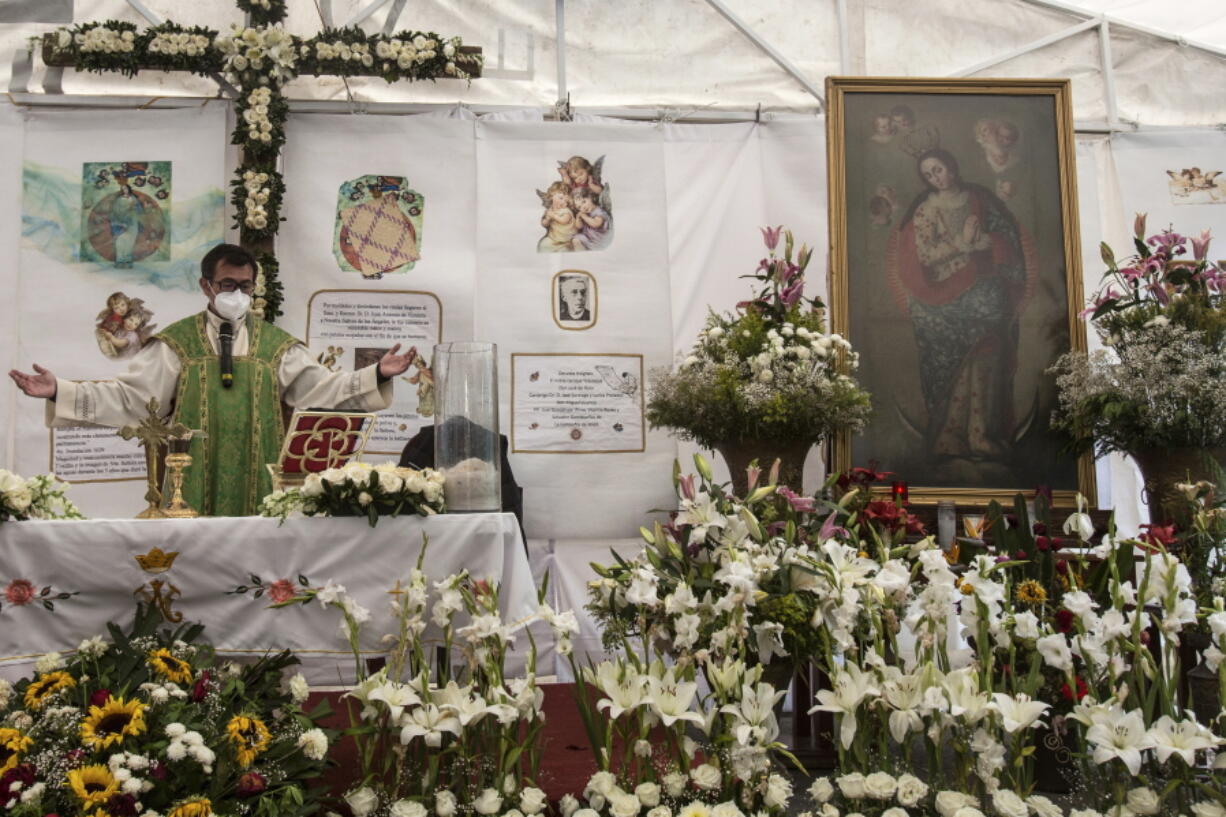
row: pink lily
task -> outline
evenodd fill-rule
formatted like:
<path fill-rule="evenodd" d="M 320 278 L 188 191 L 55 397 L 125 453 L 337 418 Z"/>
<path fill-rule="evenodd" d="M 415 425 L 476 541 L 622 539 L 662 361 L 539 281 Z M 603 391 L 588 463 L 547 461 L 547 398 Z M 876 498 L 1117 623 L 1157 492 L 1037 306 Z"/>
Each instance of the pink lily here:
<path fill-rule="evenodd" d="M 823 523 L 819 532 L 819 539 L 823 542 L 833 537 L 837 534 L 847 536 L 848 532 L 842 527 L 835 524 L 837 512 L 832 512 Z"/>
<path fill-rule="evenodd" d="M 1202 231 L 1199 239 L 1195 237 L 1191 238 L 1194 259 L 1198 261 L 1205 260 L 1207 253 L 1207 248 L 1211 238 L 1209 229 Z"/>
<path fill-rule="evenodd" d="M 1141 239 L 1144 238 L 1146 227 L 1146 214 L 1142 213 L 1136 213 L 1134 220 L 1134 234 L 1137 239 Z"/>
<path fill-rule="evenodd" d="M 747 476 L 747 495 L 753 492 L 762 473 L 762 469 L 755 465 L 751 465 L 746 468 Z"/>
<path fill-rule="evenodd" d="M 762 232 L 766 245 L 773 252 L 776 248 L 783 229 L 781 225 L 773 229 L 769 227 L 760 228 Z"/>
<path fill-rule="evenodd" d="M 679 477 L 679 484 L 683 497 L 688 500 L 693 500 L 695 496 L 695 478 L 693 474 Z"/>
<path fill-rule="evenodd" d="M 1099 294 L 1094 300 L 1092 305 L 1079 312 L 1079 318 L 1083 319 L 1094 312 L 1105 303 L 1116 300 L 1120 295 L 1113 286 L 1108 288 L 1105 292 Z"/>
<path fill-rule="evenodd" d="M 810 512 L 814 511 L 816 506 L 815 501 L 812 497 L 802 497 L 786 487 L 782 486 L 778 488 L 778 493 L 786 499 L 794 511 L 801 512 Z"/>
<path fill-rule="evenodd" d="M 793 284 L 784 289 L 780 296 L 782 303 L 786 306 L 790 307 L 799 301 L 803 293 L 803 280 L 799 280 Z"/>
<path fill-rule="evenodd" d="M 1183 244 L 1187 239 L 1172 230 L 1166 230 L 1163 233 L 1149 237 L 1148 242 L 1150 246 L 1170 248 L 1176 248 Z"/>
<path fill-rule="evenodd" d="M 1170 299 L 1169 294 L 1164 286 L 1160 284 L 1152 284 L 1148 287 L 1156 300 L 1163 306 L 1169 305 Z"/>

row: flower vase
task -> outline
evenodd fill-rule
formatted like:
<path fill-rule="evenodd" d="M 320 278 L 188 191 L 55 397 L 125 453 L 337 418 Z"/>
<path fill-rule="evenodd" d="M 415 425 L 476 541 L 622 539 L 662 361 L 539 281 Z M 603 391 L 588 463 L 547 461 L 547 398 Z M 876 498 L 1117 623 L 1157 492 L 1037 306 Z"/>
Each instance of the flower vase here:
<path fill-rule="evenodd" d="M 765 484 L 765 478 L 776 459 L 780 460 L 779 485 L 786 486 L 798 493 L 803 493 L 803 468 L 808 452 L 819 441 L 815 440 L 804 441 L 765 439 L 745 439 L 737 441 L 721 443 L 715 447 L 725 460 L 729 470 L 734 493 L 743 498 L 748 492 L 747 469 L 755 459 L 764 473 L 758 485 Z"/>
<path fill-rule="evenodd" d="M 434 346 L 433 368 L 436 385 L 435 428 L 435 467 L 444 474 L 445 501 L 449 512 L 497 512 L 502 509 L 497 356 L 496 344 L 487 342 L 451 342 Z"/>
<path fill-rule="evenodd" d="M 1221 487 L 1224 483 L 1223 462 L 1226 462 L 1226 448 L 1169 447 L 1145 447 L 1128 452 L 1140 467 L 1144 481 L 1144 496 L 1149 506 L 1151 523 L 1164 525 L 1174 522 L 1183 528 L 1188 520 L 1184 497 L 1176 487 L 1176 483 L 1195 483 L 1200 480 L 1206 480 Z"/>

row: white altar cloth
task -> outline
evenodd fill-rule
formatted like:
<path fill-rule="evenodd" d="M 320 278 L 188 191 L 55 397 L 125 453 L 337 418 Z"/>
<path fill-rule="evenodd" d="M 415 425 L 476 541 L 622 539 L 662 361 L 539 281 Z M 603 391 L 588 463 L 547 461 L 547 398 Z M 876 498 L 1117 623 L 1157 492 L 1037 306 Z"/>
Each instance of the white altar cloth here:
<path fill-rule="evenodd" d="M 300 575 L 319 588 L 330 580 L 345 586 L 352 597 L 372 611 L 372 619 L 364 628 L 363 651 L 381 655 L 380 638 L 393 631 L 389 591 L 408 577 L 421 551 L 424 534 L 430 540 L 422 570 L 434 581 L 467 568 L 471 576 L 499 582 L 503 619 L 514 622 L 535 612 L 537 595 L 519 527 L 513 514 L 458 514 L 437 516 L 384 518 L 372 529 L 364 518 L 291 518 L 280 526 L 277 520 L 257 517 L 184 520 L 104 520 L 7 522 L 0 525 L 0 676 L 14 679 L 30 673 L 33 662 L 47 651 L 71 652 L 85 638 L 104 632 L 107 620 L 126 628 L 131 623 L 137 594 L 159 580 L 163 594 L 175 592 L 172 610 L 183 613 L 183 620 L 206 624 L 204 636 L 223 655 L 261 655 L 269 650 L 293 649 L 303 660 L 309 681 L 334 684 L 351 679 L 353 660 L 339 631 L 340 611 L 316 603 L 272 610 L 267 590 L 262 598 L 230 592 L 241 586 L 253 588 L 253 574 L 266 587 L 283 578 L 298 587 Z M 136 559 L 155 547 L 178 554 L 168 571 L 154 574 L 143 569 Z M 49 594 L 16 606 L 6 598 L 6 589 L 23 578 L 34 585 L 36 594 L 50 586 Z M 76 593 L 68 599 L 55 599 L 59 593 Z M 51 600 L 55 610 L 47 610 L 41 601 Z"/>

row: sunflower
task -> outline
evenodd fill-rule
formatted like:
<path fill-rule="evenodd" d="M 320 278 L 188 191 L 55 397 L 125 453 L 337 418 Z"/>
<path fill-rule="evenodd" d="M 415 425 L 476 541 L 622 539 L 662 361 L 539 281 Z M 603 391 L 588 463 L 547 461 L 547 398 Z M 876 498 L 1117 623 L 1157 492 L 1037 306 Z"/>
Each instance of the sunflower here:
<path fill-rule="evenodd" d="M 187 800 L 173 809 L 168 813 L 167 817 L 211 817 L 212 813 L 211 803 L 208 798 L 198 797 Z"/>
<path fill-rule="evenodd" d="M 14 767 L 19 763 L 22 753 L 32 745 L 33 740 L 16 729 L 8 728 L 0 728 L 0 776 Z"/>
<path fill-rule="evenodd" d="M 1020 583 L 1017 587 L 1015 593 L 1015 598 L 1020 602 L 1026 604 L 1043 604 L 1047 599 L 1047 593 L 1043 586 L 1037 581 L 1032 579 L 1028 579 Z"/>
<path fill-rule="evenodd" d="M 103 750 L 113 745 L 120 745 L 126 737 L 139 735 L 146 731 L 146 724 L 144 719 L 145 705 L 135 700 L 125 702 L 123 698 L 109 697 L 102 706 L 90 706 L 88 715 L 81 724 L 80 736 L 84 745 L 95 750 Z"/>
<path fill-rule="evenodd" d="M 271 736 L 265 724 L 260 719 L 237 715 L 230 720 L 226 728 L 230 741 L 235 747 L 239 765 L 243 768 L 249 767 L 257 756 L 268 748 L 271 741 Z"/>
<path fill-rule="evenodd" d="M 189 663 L 176 657 L 167 648 L 160 648 L 149 653 L 147 657 L 150 665 L 157 674 L 170 681 L 181 684 L 191 683 L 192 679 L 192 670 Z"/>
<path fill-rule="evenodd" d="M 57 671 L 42 675 L 28 686 L 25 692 L 24 699 L 25 706 L 30 709 L 40 710 L 50 697 L 61 690 L 73 688 L 77 685 L 74 678 L 65 671 Z"/>
<path fill-rule="evenodd" d="M 119 790 L 119 783 L 106 765 L 98 765 L 81 767 L 68 772 L 67 779 L 69 785 L 81 802 L 84 810 L 94 806 L 104 806 Z"/>

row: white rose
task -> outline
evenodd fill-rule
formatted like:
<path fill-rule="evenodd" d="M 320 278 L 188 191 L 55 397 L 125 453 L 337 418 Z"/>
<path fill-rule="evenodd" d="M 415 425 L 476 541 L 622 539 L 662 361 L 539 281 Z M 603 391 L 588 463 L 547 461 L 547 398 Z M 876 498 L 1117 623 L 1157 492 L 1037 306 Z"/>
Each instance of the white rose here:
<path fill-rule="evenodd" d="M 822 777 L 815 780 L 808 790 L 809 795 L 815 802 L 819 804 L 827 802 L 834 795 L 834 788 L 829 779 L 830 778 Z"/>
<path fill-rule="evenodd" d="M 909 817 L 908 813 L 905 809 L 898 807 L 892 807 L 882 813 L 881 817 Z"/>
<path fill-rule="evenodd" d="M 614 817 L 636 817 L 641 809 L 641 803 L 635 795 L 614 791 L 609 794 L 610 814 Z"/>
<path fill-rule="evenodd" d="M 954 813 L 953 817 L 986 817 L 983 812 L 974 806 L 964 806 Z"/>
<path fill-rule="evenodd" d="M 659 805 L 661 792 L 659 785 L 653 782 L 645 782 L 638 785 L 634 791 L 635 795 L 644 806 L 650 809 Z"/>
<path fill-rule="evenodd" d="M 541 789 L 533 787 L 527 787 L 521 792 L 519 804 L 522 812 L 528 815 L 534 815 L 544 810 L 548 803 L 548 799 L 546 794 Z"/>
<path fill-rule="evenodd" d="M 648 811 L 646 817 L 672 817 L 672 813 L 668 806 L 661 805 L 656 807 L 655 807 Z"/>
<path fill-rule="evenodd" d="M 579 800 L 569 793 L 564 795 L 559 802 L 559 809 L 563 817 L 571 817 L 579 808 Z"/>
<path fill-rule="evenodd" d="M 666 774 L 662 781 L 664 785 L 667 795 L 672 798 L 679 798 L 686 788 L 686 777 L 679 772 L 675 771 Z"/>
<path fill-rule="evenodd" d="M 690 776 L 696 786 L 700 789 L 709 790 L 713 790 L 720 787 L 722 782 L 722 775 L 718 768 L 710 764 L 705 763 L 690 771 Z"/>
<path fill-rule="evenodd" d="M 492 815 L 498 813 L 501 808 L 502 802 L 502 797 L 496 789 L 492 788 L 485 788 L 473 803 L 473 807 L 479 814 L 486 815 Z"/>
<path fill-rule="evenodd" d="M 1011 790 L 1005 789 L 999 789 L 992 793 L 992 806 L 1000 817 L 1027 817 L 1028 809 L 1021 797 Z"/>
<path fill-rule="evenodd" d="M 865 797 L 866 793 L 865 786 L 865 778 L 861 773 L 855 772 L 836 778 L 836 783 L 845 798 L 856 800 Z"/>
<path fill-rule="evenodd" d="M 909 807 L 917 805 L 928 793 L 929 787 L 920 779 L 910 774 L 903 774 L 897 780 L 897 789 L 896 796 L 900 805 Z"/>
<path fill-rule="evenodd" d="M 586 787 L 586 792 L 595 792 L 607 798 L 617 785 L 617 781 L 615 775 L 611 772 L 605 771 L 601 771 L 592 775 Z"/>
<path fill-rule="evenodd" d="M 1063 817 L 1063 813 L 1060 807 L 1046 797 L 1041 795 L 1032 795 L 1026 799 L 1026 803 L 1035 817 Z"/>
<path fill-rule="evenodd" d="M 865 792 L 869 798 L 879 800 L 887 800 L 893 798 L 897 785 L 895 779 L 886 772 L 875 772 L 870 774 L 865 778 L 864 785 Z"/>
<path fill-rule="evenodd" d="M 734 802 L 728 801 L 714 806 L 711 811 L 711 817 L 744 817 L 743 813 Z"/>
<path fill-rule="evenodd" d="M 367 491 L 361 491 L 358 496 L 358 503 L 364 507 L 368 506 L 373 501 L 373 497 Z"/>
<path fill-rule="evenodd" d="M 1137 787 L 1128 791 L 1126 802 L 1127 806 L 1137 815 L 1155 815 L 1159 813 L 1161 806 L 1158 794 L 1148 787 Z"/>
<path fill-rule="evenodd" d="M 454 817 L 457 810 L 457 800 L 454 794 L 449 791 L 444 790 L 436 792 L 435 797 L 435 814 L 439 817 Z"/>
<path fill-rule="evenodd" d="M 777 774 L 770 774 L 767 789 L 764 799 L 765 804 L 771 808 L 784 808 L 791 797 L 792 789 L 790 781 L 784 776 Z"/>
<path fill-rule="evenodd" d="M 964 807 L 977 806 L 978 801 L 973 796 L 953 791 L 947 790 L 937 793 L 934 803 L 935 807 L 941 817 L 954 817 L 955 813 Z"/>
<path fill-rule="evenodd" d="M 366 817 L 378 807 L 378 796 L 372 788 L 364 786 L 345 795 L 344 799 L 355 817 Z"/>
<path fill-rule="evenodd" d="M 592 808 L 583 808 L 576 811 L 571 817 L 600 817 L 599 812 Z"/>
<path fill-rule="evenodd" d="M 1226 817 L 1226 808 L 1210 801 L 1204 801 L 1190 806 L 1195 817 Z"/>
<path fill-rule="evenodd" d="M 402 799 L 395 802 L 391 808 L 391 813 L 392 817 L 426 817 L 428 813 L 426 809 L 421 803 L 406 799 Z"/>

